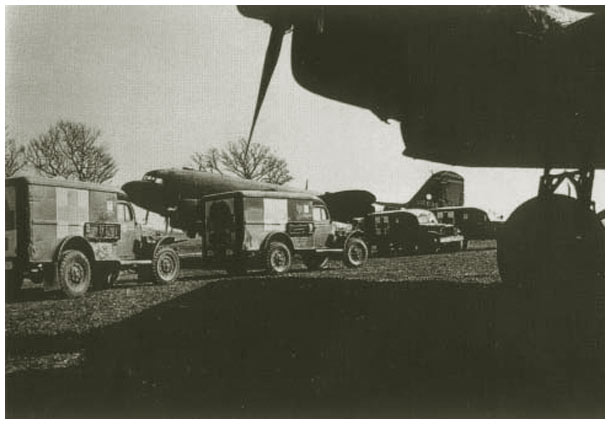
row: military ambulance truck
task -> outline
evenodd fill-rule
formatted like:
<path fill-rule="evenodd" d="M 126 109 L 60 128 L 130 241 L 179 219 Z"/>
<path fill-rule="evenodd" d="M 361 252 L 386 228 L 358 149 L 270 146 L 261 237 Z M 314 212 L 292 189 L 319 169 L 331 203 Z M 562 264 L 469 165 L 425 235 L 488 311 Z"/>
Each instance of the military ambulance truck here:
<path fill-rule="evenodd" d="M 346 265 L 353 268 L 362 266 L 368 258 L 368 250 L 361 231 L 349 231 L 333 222 L 326 206 L 320 198 L 306 193 L 274 191 L 243 190 L 204 196 L 198 206 L 203 217 L 203 249 L 204 265 L 225 268 L 229 273 L 236 274 L 244 273 L 248 268 L 263 268 L 273 274 L 280 274 L 290 270 L 294 256 L 300 256 L 308 269 L 318 269 L 324 266 L 330 256 L 341 257 Z"/>
<path fill-rule="evenodd" d="M 136 221 L 133 207 L 126 199 L 124 193 L 113 187 L 81 182 L 57 180 L 35 177 L 18 177 L 5 179 L 5 281 L 7 298 L 14 297 L 21 287 L 25 276 L 35 283 L 43 284 L 45 290 L 61 289 L 67 297 L 80 297 L 92 288 L 105 288 L 111 286 L 116 280 L 122 267 L 137 267 L 139 273 L 148 274 L 156 284 L 166 284 L 177 278 L 180 268 L 180 258 L 171 245 L 175 240 L 172 236 L 152 237 L 143 235 L 141 227 Z"/>

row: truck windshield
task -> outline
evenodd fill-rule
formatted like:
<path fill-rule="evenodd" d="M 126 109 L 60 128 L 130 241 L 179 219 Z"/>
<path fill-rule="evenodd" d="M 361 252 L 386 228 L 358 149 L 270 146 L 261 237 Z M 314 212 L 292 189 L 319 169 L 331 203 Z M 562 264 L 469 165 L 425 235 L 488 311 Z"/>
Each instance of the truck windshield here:
<path fill-rule="evenodd" d="M 422 224 L 438 224 L 438 222 L 436 218 L 431 212 L 429 213 L 423 211 L 418 213 L 417 214 L 417 218 L 419 223 Z"/>

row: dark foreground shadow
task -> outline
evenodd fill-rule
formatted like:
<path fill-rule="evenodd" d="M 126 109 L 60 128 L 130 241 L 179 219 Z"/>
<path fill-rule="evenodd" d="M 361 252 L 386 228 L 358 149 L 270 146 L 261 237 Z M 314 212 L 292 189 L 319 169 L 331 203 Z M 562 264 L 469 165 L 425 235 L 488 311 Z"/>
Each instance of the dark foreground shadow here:
<path fill-rule="evenodd" d="M 328 417 L 361 418 L 417 418 L 604 417 L 603 306 L 595 289 L 540 293 L 512 291 L 502 287 L 462 286 L 450 282 L 384 283 L 294 277 L 269 279 L 247 278 L 215 282 L 93 334 L 86 340 L 84 365 L 61 370 L 17 372 L 6 377 L 6 417 L 65 417 L 184 418 L 225 417 L 309 418 Z"/>

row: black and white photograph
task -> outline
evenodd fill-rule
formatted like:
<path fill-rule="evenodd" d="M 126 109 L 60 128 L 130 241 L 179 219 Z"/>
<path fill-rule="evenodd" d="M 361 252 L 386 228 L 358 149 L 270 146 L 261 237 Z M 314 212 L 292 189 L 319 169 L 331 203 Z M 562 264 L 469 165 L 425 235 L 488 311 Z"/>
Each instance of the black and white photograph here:
<path fill-rule="evenodd" d="M 64 4 L 26 5 L 4 3 L 5 154 L 5 419 L 602 419 L 605 415 L 605 5 L 242 5 Z"/>

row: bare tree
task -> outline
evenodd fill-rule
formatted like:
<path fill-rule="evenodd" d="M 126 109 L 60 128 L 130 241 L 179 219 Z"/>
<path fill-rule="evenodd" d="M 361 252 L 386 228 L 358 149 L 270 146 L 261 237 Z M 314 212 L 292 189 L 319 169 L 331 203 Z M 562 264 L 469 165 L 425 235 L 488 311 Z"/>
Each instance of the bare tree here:
<path fill-rule="evenodd" d="M 8 127 L 5 127 L 5 179 L 13 176 L 25 166 L 25 149 L 23 146 L 19 146 L 14 138 L 10 134 Z"/>
<path fill-rule="evenodd" d="M 292 179 L 286 161 L 273 154 L 269 147 L 258 143 L 248 144 L 247 139 L 241 138 L 236 142 L 229 142 L 224 149 L 212 148 L 203 153 L 199 152 L 194 153 L 191 158 L 199 170 L 215 173 L 222 175 L 228 173 L 246 179 L 278 184 L 284 184 Z"/>
<path fill-rule="evenodd" d="M 26 152 L 27 162 L 40 173 L 49 177 L 60 177 L 98 183 L 104 182 L 112 178 L 118 171 L 114 160 L 105 147 L 97 142 L 100 135 L 99 130 L 89 128 L 83 124 L 63 120 L 50 127 L 47 132 L 29 142 Z"/>

